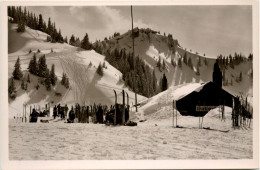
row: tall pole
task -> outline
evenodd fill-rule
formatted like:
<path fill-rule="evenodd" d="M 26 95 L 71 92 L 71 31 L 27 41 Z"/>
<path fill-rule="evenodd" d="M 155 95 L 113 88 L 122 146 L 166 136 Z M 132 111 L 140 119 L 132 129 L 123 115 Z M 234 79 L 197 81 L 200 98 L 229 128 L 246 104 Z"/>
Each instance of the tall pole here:
<path fill-rule="evenodd" d="M 133 17 L 132 4 L 131 6 L 131 13 L 132 27 L 132 34 L 133 46 L 133 50 L 132 55 L 134 58 L 134 39 L 133 24 Z M 135 90 L 135 102 L 136 112 L 138 112 L 137 105 L 137 95 L 136 90 L 134 87 Z M 137 75 L 134 75 L 134 86 L 136 85 L 135 76 Z M 134 68 L 134 73 L 135 71 L 135 61 L 133 64 Z"/>

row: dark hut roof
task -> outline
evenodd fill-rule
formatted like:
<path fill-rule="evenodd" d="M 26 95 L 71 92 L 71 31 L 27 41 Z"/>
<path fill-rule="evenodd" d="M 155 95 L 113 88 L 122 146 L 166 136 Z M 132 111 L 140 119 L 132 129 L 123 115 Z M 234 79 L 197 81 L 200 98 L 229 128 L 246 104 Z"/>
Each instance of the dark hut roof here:
<path fill-rule="evenodd" d="M 213 85 L 215 89 L 216 88 L 221 89 L 233 97 L 235 97 L 234 95 L 226 91 L 226 90 L 219 87 L 214 84 L 213 82 L 209 81 L 210 82 L 202 83 L 193 83 L 187 84 L 175 90 L 173 97 L 174 100 L 177 101 L 189 95 L 193 92 L 200 92 L 204 87 L 205 86 L 209 85 Z"/>
<path fill-rule="evenodd" d="M 224 105 L 232 107 L 233 99 L 238 100 L 238 99 L 214 83 L 212 82 L 209 82 L 205 83 L 192 83 L 179 88 L 175 92 L 174 99 L 176 102 L 176 107 L 180 114 L 188 116 L 202 116 L 206 115 L 208 111 L 220 105 Z"/>

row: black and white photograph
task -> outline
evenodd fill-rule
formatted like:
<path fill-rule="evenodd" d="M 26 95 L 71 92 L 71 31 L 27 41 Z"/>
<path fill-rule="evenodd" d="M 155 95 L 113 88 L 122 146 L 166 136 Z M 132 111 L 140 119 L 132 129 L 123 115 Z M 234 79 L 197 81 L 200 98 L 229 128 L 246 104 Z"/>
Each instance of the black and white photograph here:
<path fill-rule="evenodd" d="M 6 124 L 6 136 L 2 135 L 2 139 L 6 138 L 6 159 L 11 163 L 17 161 L 88 161 L 101 160 L 168 161 L 188 161 L 178 167 L 188 167 L 189 161 L 221 161 L 228 160 L 252 162 L 243 166 L 258 168 L 258 131 L 259 125 L 258 90 L 259 64 L 258 53 L 258 20 L 256 23 L 254 14 L 258 1 L 244 1 L 240 4 L 195 4 L 190 3 L 180 4 L 151 4 L 120 3 L 114 4 L 87 3 L 82 4 L 74 2 L 66 4 L 49 2 L 45 4 L 29 3 L 6 3 L 2 12 L 2 27 L 5 27 L 5 39 L 6 52 L 1 57 L 1 78 L 1 84 L 6 84 L 1 97 L 2 105 L 1 118 Z M 134 167 L 127 164 L 121 168 Z M 89 168 L 85 163 L 82 167 Z M 210 168 L 216 167 L 211 163 Z M 201 168 L 208 167 L 201 164 Z"/>

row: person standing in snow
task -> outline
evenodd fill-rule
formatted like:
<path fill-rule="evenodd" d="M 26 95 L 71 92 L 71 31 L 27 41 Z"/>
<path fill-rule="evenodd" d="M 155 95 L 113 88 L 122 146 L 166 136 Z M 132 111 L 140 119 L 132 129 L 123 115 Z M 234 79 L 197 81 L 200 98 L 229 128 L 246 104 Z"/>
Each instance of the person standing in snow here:
<path fill-rule="evenodd" d="M 68 111 L 68 107 L 66 103 L 65 105 L 65 109 L 64 107 L 65 111 L 65 119 L 66 119 L 68 115 L 67 116 Z"/>
<path fill-rule="evenodd" d="M 54 119 L 55 119 L 57 115 L 57 108 L 55 104 L 53 111 L 53 113 Z"/>
<path fill-rule="evenodd" d="M 37 122 L 37 120 L 39 115 L 38 111 L 37 113 L 35 109 L 34 108 L 30 116 L 31 117 L 30 122 L 35 122 L 33 123 Z"/>
<path fill-rule="evenodd" d="M 61 119 L 65 119 L 64 107 L 61 107 L 60 109 L 60 113 Z"/>
<path fill-rule="evenodd" d="M 58 116 L 62 116 L 59 114 L 61 114 L 60 110 L 61 112 L 60 108 L 60 104 L 59 103 L 57 107 L 58 109 Z"/>
<path fill-rule="evenodd" d="M 75 115 L 73 108 L 73 105 L 69 113 L 69 116 L 68 123 L 74 123 Z"/>

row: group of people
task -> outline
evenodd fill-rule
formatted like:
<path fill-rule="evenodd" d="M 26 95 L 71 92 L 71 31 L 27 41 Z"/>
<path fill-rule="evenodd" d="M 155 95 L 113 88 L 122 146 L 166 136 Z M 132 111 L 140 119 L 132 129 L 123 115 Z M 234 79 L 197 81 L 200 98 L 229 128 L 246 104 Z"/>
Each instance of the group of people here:
<path fill-rule="evenodd" d="M 110 107 L 106 105 L 96 105 L 96 104 L 88 106 L 81 106 L 78 104 L 74 105 L 76 106 L 71 106 L 71 109 L 69 109 L 66 103 L 64 107 L 59 104 L 54 106 L 53 111 L 53 116 L 55 120 L 58 116 L 59 118 L 60 116 L 61 120 L 66 120 L 68 124 L 69 123 L 74 123 L 76 118 L 78 123 L 90 123 L 88 122 L 103 124 L 103 123 L 108 124 L 122 124 L 128 121 L 129 119 L 129 106 L 122 107 L 124 106 L 120 104 L 115 105 L 117 106 L 116 107 L 112 105 Z M 39 113 L 34 108 L 30 116 L 30 122 L 37 122 L 38 117 L 44 116 L 48 115 L 48 109 L 47 111 L 43 110 L 43 111 Z M 123 121 L 123 113 L 126 113 L 124 117 L 125 121 Z M 123 112 L 123 108 L 125 108 L 125 111 Z"/>
<path fill-rule="evenodd" d="M 48 111 L 45 110 L 37 112 L 35 108 L 34 109 L 33 107 L 32 112 L 30 115 L 30 122 L 37 122 L 39 116 L 40 117 L 44 117 L 48 115 Z"/>
<path fill-rule="evenodd" d="M 53 109 L 53 116 L 55 120 L 57 116 L 60 117 L 60 118 L 65 120 L 67 117 L 68 110 L 68 106 L 66 105 L 62 107 L 59 103 L 57 107 L 56 104 Z"/>
<path fill-rule="evenodd" d="M 71 108 L 69 112 L 69 115 L 67 115 L 68 111 L 69 110 L 67 105 L 63 106 L 61 106 L 60 103 L 57 107 L 55 104 L 53 111 L 53 115 L 54 119 L 58 116 L 59 117 L 62 119 L 67 120 L 67 123 L 74 123 L 74 122 L 77 117 L 77 122 L 80 123 L 89 123 L 90 121 L 93 123 L 105 123 L 111 119 L 111 120 L 115 118 L 111 115 L 111 111 L 114 112 L 113 110 L 115 110 L 115 107 L 111 105 L 110 108 L 106 105 L 96 105 L 96 104 L 88 106 L 81 106 L 78 104 L 74 105 L 76 106 L 71 106 Z M 127 116 L 126 114 L 125 118 L 128 120 L 129 116 L 128 111 L 126 111 Z M 117 108 L 117 118 L 120 114 L 118 113 L 120 112 L 118 106 Z M 110 121 L 110 123 L 113 123 L 115 121 Z M 124 108 L 127 109 L 127 108 L 128 107 Z"/>

